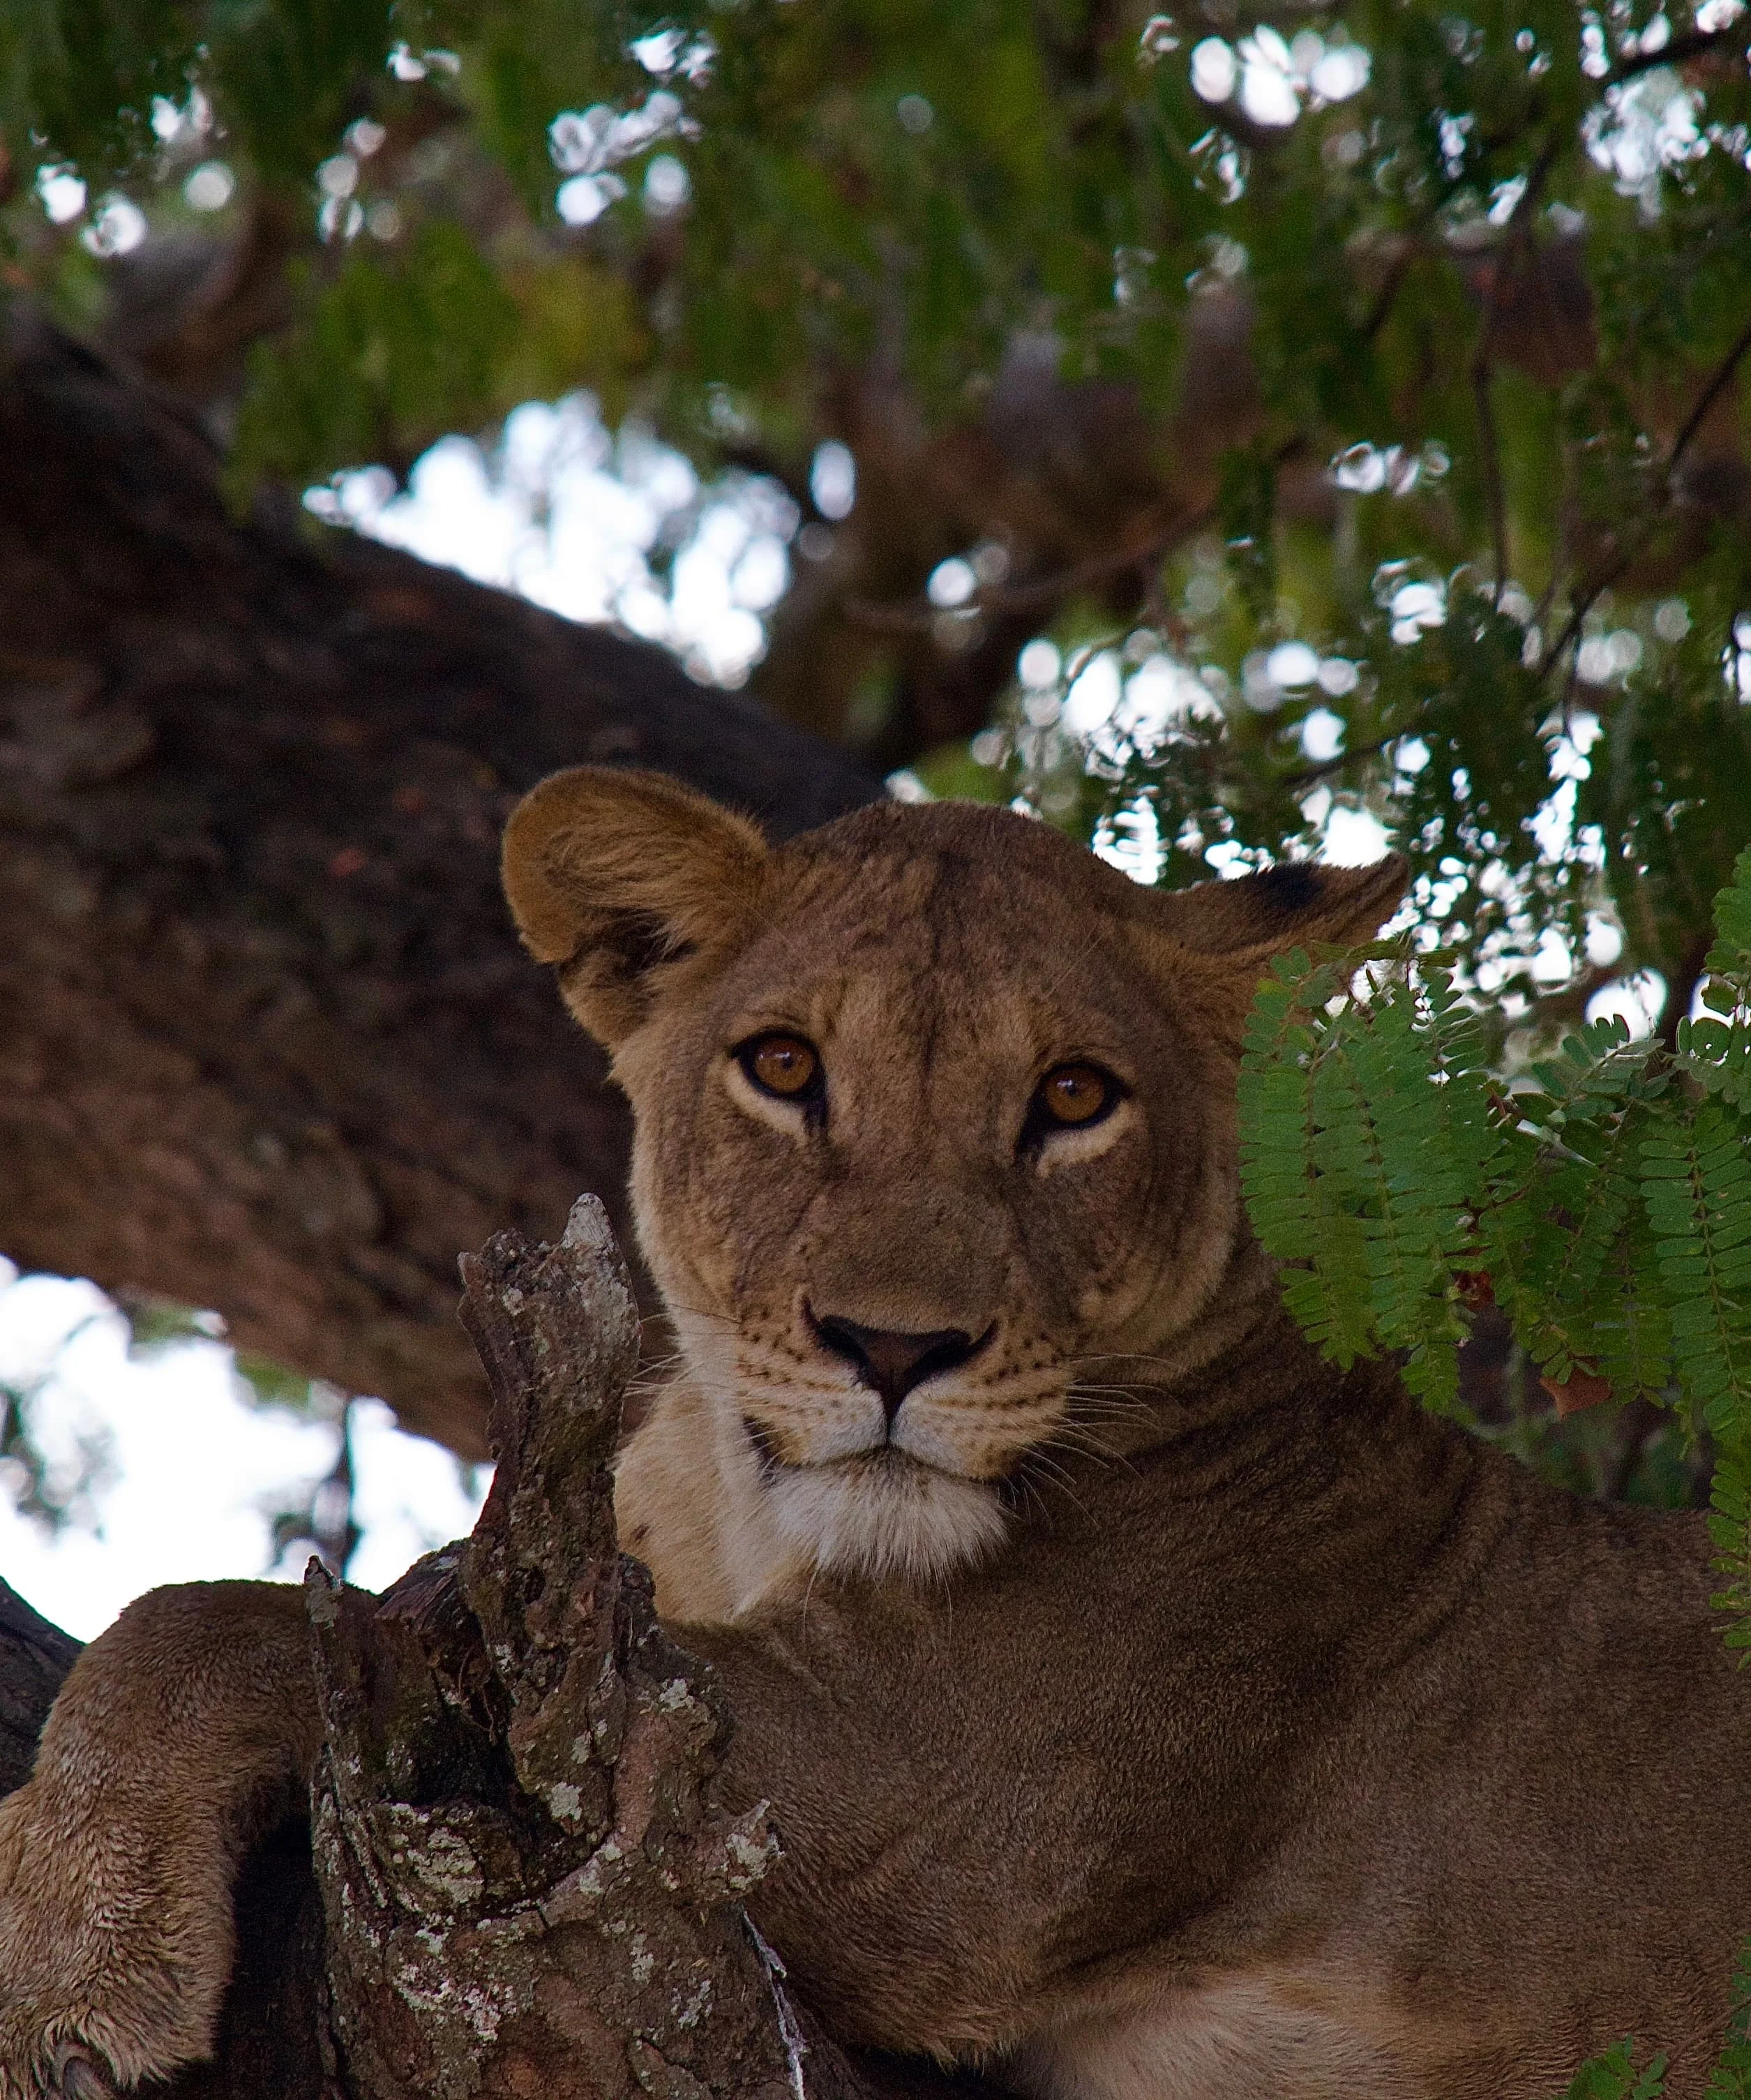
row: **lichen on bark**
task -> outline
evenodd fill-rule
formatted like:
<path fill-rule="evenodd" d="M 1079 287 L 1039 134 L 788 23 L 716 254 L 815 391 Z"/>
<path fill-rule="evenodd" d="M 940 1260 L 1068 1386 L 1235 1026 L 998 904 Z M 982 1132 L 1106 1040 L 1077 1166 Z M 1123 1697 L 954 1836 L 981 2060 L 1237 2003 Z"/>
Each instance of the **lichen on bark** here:
<path fill-rule="evenodd" d="M 655 1619 L 647 1574 L 618 1551 L 609 1467 L 639 1333 L 629 1282 L 601 1205 L 585 1197 L 551 1249 L 504 1233 L 464 1264 L 464 1316 L 494 1388 L 495 1485 L 473 1538 L 424 1562 L 378 1604 L 339 1589 L 314 1569 L 309 1590 L 325 1740 L 312 1799 L 315 1855 L 327 1928 L 332 2023 L 343 2085 L 377 2100 L 471 2100 L 527 2094 L 607 2100 L 783 2100 L 797 2091 L 799 2033 L 778 1979 L 748 1927 L 739 1902 L 777 1852 L 765 1807 L 734 1817 L 715 1802 L 712 1782 L 732 1723 L 704 1667 L 673 1644 Z"/>

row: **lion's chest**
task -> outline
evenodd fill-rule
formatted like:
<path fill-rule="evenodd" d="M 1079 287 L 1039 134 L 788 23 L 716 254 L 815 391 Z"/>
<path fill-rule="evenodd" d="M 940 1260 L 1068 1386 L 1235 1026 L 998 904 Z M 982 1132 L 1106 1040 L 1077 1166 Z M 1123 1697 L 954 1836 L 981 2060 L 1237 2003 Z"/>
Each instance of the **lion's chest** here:
<path fill-rule="evenodd" d="M 1059 2027 L 1023 2046 L 1008 2067 L 1009 2080 L 1032 2100 L 1411 2100 L 1424 2089 L 1405 2064 L 1295 1978 L 1260 1975 L 1168 1991 L 1148 2009 L 1109 2014 Z"/>

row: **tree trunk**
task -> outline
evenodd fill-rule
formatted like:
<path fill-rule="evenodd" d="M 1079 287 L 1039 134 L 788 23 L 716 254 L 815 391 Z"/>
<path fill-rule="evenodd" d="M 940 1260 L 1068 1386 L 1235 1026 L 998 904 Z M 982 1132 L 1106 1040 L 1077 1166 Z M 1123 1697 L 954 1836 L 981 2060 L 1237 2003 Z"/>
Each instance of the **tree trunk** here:
<path fill-rule="evenodd" d="M 788 1993 L 782 1961 L 748 1923 L 739 1898 L 765 1874 L 783 1842 L 765 1804 L 734 1818 L 715 1800 L 715 1776 L 734 1724 L 708 1669 L 676 1647 L 655 1619 L 646 1571 L 618 1551 L 609 1464 L 638 1352 L 639 1316 L 602 1205 L 584 1197 L 552 1249 L 505 1232 L 465 1264 L 464 1316 L 492 1384 L 495 1486 L 471 1539 L 423 1560 L 381 1600 L 336 1587 L 313 1563 L 307 1590 L 325 1736 L 312 1791 L 313 1846 L 296 1829 L 279 1832 L 250 1861 L 239 1895 L 240 1955 L 215 2059 L 170 2081 L 165 2100 L 924 2100 L 954 2087 L 926 2067 L 846 2055 Z M 0 1747 L 17 1780 L 18 1718 L 50 1693 L 74 1645 L 0 1597 Z"/>
<path fill-rule="evenodd" d="M 307 518 L 282 496 L 242 523 L 226 510 L 213 448 L 182 412 L 41 324 L 16 316 L 0 390 L 0 1250 L 18 1262 L 223 1312 L 239 1346 L 393 1403 L 404 1423 L 476 1457 L 484 1452 L 484 1388 L 452 1317 L 454 1252 L 508 1224 L 554 1230 L 580 1187 L 600 1190 L 620 1224 L 626 1122 L 596 1056 L 518 951 L 496 889 L 496 836 L 516 797 L 555 767 L 590 760 L 659 767 L 792 833 L 879 795 L 879 779 L 739 696 L 696 687 L 664 652 L 562 618 Z"/>

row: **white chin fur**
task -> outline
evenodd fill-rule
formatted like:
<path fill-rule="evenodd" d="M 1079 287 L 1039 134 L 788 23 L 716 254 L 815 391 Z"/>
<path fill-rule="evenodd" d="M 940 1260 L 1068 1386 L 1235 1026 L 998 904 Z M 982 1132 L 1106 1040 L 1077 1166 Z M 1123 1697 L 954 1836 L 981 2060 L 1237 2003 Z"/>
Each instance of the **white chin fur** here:
<path fill-rule="evenodd" d="M 769 1509 L 783 1537 L 824 1573 L 880 1579 L 897 1575 L 930 1582 L 980 1559 L 1002 1542 L 1006 1520 L 996 1491 L 990 1484 L 950 1476 L 905 1460 L 895 1454 L 875 1459 L 801 1468 L 780 1467 L 765 1485 Z"/>

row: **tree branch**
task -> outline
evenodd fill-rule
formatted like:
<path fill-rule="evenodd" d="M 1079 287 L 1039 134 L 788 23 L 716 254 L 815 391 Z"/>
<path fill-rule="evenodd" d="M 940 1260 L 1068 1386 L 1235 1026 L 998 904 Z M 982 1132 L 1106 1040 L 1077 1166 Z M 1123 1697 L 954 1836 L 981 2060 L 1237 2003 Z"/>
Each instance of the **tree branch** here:
<path fill-rule="evenodd" d="M 0 1580 L 0 1796 L 15 1789 L 28 1777 L 38 1732 L 55 1692 L 79 1651 L 79 1643 L 45 1620 L 3 1582 Z"/>
<path fill-rule="evenodd" d="M 453 1253 L 512 1222 L 552 1234 L 580 1186 L 620 1200 L 627 1124 L 599 1058 L 519 951 L 497 882 L 496 840 L 517 796 L 555 768 L 589 761 L 664 770 L 791 834 L 880 795 L 880 776 L 735 694 L 699 686 L 665 651 L 572 621 L 267 501 L 246 521 L 227 510 L 213 446 L 192 419 L 64 336 L 20 315 L 0 358 L 0 1249 L 18 1263 L 223 1313 L 240 1348 L 395 1405 L 407 1426 L 482 1456 L 486 1405 L 478 1365 L 453 1320 Z"/>
<path fill-rule="evenodd" d="M 1489 514 L 1493 569 L 1493 604 L 1498 611 L 1506 580 L 1508 560 L 1506 509 L 1498 440 L 1491 397 L 1492 373 L 1488 348 L 1490 320 L 1487 318 L 1471 369 L 1471 380 L 1486 501 Z"/>
<path fill-rule="evenodd" d="M 1498 435 L 1492 404 L 1492 355 L 1505 285 L 1519 262 L 1530 256 L 1529 227 L 1555 157 L 1555 147 L 1547 141 L 1535 159 L 1506 227 L 1491 275 L 1471 375 L 1486 500 L 1489 511 L 1494 571 L 1493 604 L 1498 611 L 1507 580 L 1509 561 L 1505 497 Z"/>
<path fill-rule="evenodd" d="M 1573 607 L 1559 634 L 1540 661 L 1539 677 L 1545 677 L 1577 638 L 1586 615 L 1599 597 L 1632 565 L 1672 501 L 1673 478 L 1682 460 L 1751 346 L 1751 323 L 1748 323 L 1710 376 L 1674 440 L 1657 473 L 1656 496 L 1639 530 L 1617 558 L 1589 585 Z"/>
<path fill-rule="evenodd" d="M 1118 576 L 1145 569 L 1218 518 L 1219 505 L 1213 501 L 1198 505 L 1176 518 L 1171 525 L 1140 543 L 1096 556 L 1031 583 L 1014 586 L 992 585 L 971 598 L 964 610 L 999 616 L 1052 610 L 1077 592 Z M 849 598 L 844 606 L 847 618 L 874 631 L 893 633 L 928 632 L 942 615 L 941 610 L 906 603 L 880 603 Z M 1277 446 L 1271 457 L 1272 468 L 1280 468 L 1307 448 L 1308 435 L 1299 430 Z"/>
<path fill-rule="evenodd" d="M 1664 466 L 1664 477 L 1668 482 L 1722 393 L 1731 382 L 1737 368 L 1751 347 L 1751 324 L 1748 324 L 1709 379 L 1674 441 Z"/>
<path fill-rule="evenodd" d="M 306 1582 L 324 1737 L 312 1787 L 312 1846 L 294 1829 L 278 1833 L 249 1864 L 239 1895 L 240 1944 L 216 2058 L 170 2081 L 168 2100 L 996 2100 L 976 2079 L 841 2050 L 789 1988 L 781 1957 L 750 1929 L 740 1901 L 779 1854 L 767 1802 L 734 1815 L 717 1799 L 717 1772 L 735 1725 L 711 1670 L 676 1647 L 655 1617 L 648 1573 L 619 1552 L 609 1464 L 637 1352 L 637 1309 L 602 1206 L 584 1197 L 554 1247 L 506 1232 L 465 1262 L 464 1323 L 478 1345 L 493 1394 L 494 1487 L 471 1538 L 421 1561 L 381 1599 L 334 1586 L 315 1562 Z M 44 1708 L 73 1647 L 0 1588 L 0 1688 Z"/>
<path fill-rule="evenodd" d="M 1292 791 L 1315 783 L 1339 773 L 1353 763 L 1378 756 L 1404 736 L 1415 734 L 1414 724 L 1388 736 L 1340 752 L 1328 759 L 1311 762 L 1282 776 L 1282 785 Z"/>
<path fill-rule="evenodd" d="M 584 1198 L 552 1249 L 503 1233 L 464 1264 L 463 1317 L 493 1387 L 494 1488 L 473 1537 L 405 1577 L 380 1604 L 337 1590 L 313 1564 L 310 1594 L 327 1740 L 313 1793 L 315 1856 L 327 1923 L 333 2024 L 346 2080 L 370 2100 L 416 2100 L 452 2091 L 497 2100 L 537 2090 L 558 2100 L 630 2100 L 669 2090 L 711 2100 L 771 2100 L 795 2085 L 802 2042 L 743 1924 L 739 1899 L 777 1853 L 764 1806 L 737 1820 L 716 1807 L 712 1782 L 731 1723 L 708 1676 L 657 1627 L 646 1575 L 617 1550 L 609 1463 L 618 1435 L 621 1395 L 637 1364 L 638 1321 L 626 1273 L 601 1204 Z"/>
<path fill-rule="evenodd" d="M 1215 505 L 1206 503 L 1177 518 L 1171 527 L 1136 545 L 1118 549 L 1070 566 L 1035 582 L 1014 586 L 992 586 L 977 593 L 961 611 L 999 616 L 1052 610 L 1076 592 L 1148 567 L 1215 518 Z M 876 633 L 903 634 L 929 633 L 943 616 L 942 611 L 912 603 L 881 603 L 849 597 L 843 602 L 846 619 Z"/>
<path fill-rule="evenodd" d="M 1676 66 L 1727 48 L 1744 49 L 1746 32 L 1744 27 L 1729 27 L 1713 31 L 1693 31 L 1672 38 L 1657 51 L 1640 52 L 1631 57 L 1621 60 L 1602 77 L 1601 86 L 1621 86 L 1646 73 L 1667 66 Z"/>

